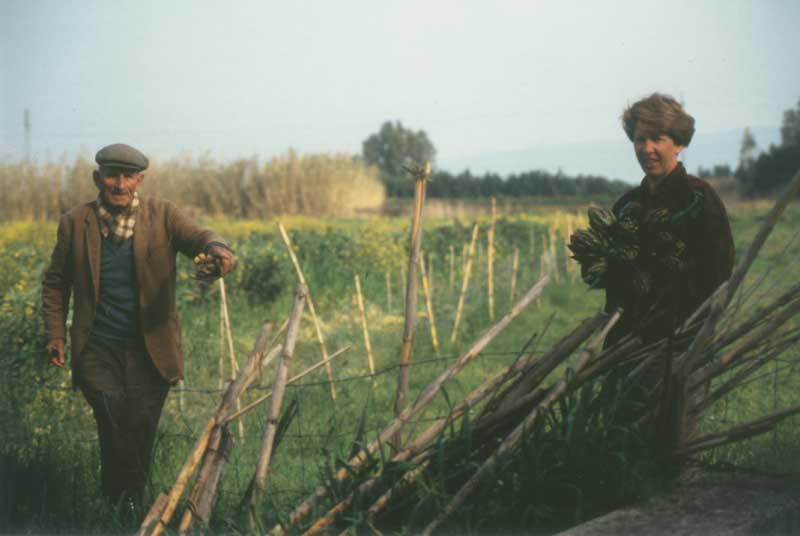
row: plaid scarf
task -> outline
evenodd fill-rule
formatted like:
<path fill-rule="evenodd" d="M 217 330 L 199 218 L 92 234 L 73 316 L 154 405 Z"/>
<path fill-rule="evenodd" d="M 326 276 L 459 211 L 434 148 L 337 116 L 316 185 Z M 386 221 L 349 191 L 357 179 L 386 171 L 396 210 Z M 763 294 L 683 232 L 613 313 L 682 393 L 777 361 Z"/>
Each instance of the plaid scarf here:
<path fill-rule="evenodd" d="M 134 197 L 130 206 L 123 210 L 117 213 L 113 213 L 107 209 L 101 195 L 99 195 L 96 204 L 97 213 L 101 235 L 105 238 L 111 237 L 114 244 L 118 246 L 123 242 L 133 236 L 139 202 L 138 193 L 134 191 Z"/>

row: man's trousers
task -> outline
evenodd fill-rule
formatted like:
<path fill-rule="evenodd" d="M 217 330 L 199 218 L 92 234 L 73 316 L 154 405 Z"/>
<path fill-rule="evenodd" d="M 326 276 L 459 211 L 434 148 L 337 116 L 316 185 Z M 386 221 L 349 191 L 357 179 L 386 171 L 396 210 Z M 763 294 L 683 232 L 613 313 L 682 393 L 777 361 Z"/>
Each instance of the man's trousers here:
<path fill-rule="evenodd" d="M 97 425 L 101 459 L 102 493 L 115 503 L 121 500 L 130 501 L 141 506 L 149 472 L 155 435 L 162 408 L 168 393 L 169 385 L 160 375 L 149 357 L 141 340 L 125 343 L 106 341 L 92 336 L 82 352 L 75 368 L 76 382 L 92 408 Z"/>

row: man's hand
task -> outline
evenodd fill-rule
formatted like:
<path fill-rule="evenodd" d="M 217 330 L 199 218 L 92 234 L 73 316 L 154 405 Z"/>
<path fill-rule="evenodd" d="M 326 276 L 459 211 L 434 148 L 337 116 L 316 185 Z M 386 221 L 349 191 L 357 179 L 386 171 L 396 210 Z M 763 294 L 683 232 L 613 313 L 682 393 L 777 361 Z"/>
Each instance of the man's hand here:
<path fill-rule="evenodd" d="M 235 269 L 237 262 L 235 257 L 229 249 L 214 244 L 209 247 L 206 253 L 219 261 L 217 263 L 220 268 L 222 278 L 223 277 Z"/>
<path fill-rule="evenodd" d="M 46 346 L 46 351 L 51 358 L 51 362 L 55 367 L 63 368 L 65 364 L 64 347 L 64 339 L 51 339 Z"/>

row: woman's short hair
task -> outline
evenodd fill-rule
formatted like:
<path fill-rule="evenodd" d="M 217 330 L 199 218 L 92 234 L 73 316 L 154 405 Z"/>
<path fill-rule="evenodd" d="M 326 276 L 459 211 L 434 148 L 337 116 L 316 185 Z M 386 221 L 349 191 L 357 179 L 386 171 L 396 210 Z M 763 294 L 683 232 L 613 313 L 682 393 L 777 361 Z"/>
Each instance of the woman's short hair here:
<path fill-rule="evenodd" d="M 622 114 L 622 121 L 625 132 L 630 140 L 634 142 L 634 133 L 638 124 L 643 124 L 654 131 L 670 136 L 675 143 L 682 146 L 688 146 L 694 133 L 694 118 L 685 112 L 681 104 L 671 96 L 658 93 L 653 94 L 627 107 Z"/>

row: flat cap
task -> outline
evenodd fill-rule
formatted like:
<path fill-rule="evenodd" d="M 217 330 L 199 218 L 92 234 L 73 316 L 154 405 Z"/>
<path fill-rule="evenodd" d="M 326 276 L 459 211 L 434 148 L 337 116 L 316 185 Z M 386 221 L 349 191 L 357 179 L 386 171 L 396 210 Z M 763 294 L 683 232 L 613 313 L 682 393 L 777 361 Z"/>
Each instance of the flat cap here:
<path fill-rule="evenodd" d="M 113 167 L 143 171 L 148 167 L 149 161 L 145 155 L 140 151 L 128 145 L 120 143 L 116 143 L 104 147 L 97 152 L 95 157 L 96 163 L 102 166 Z"/>

